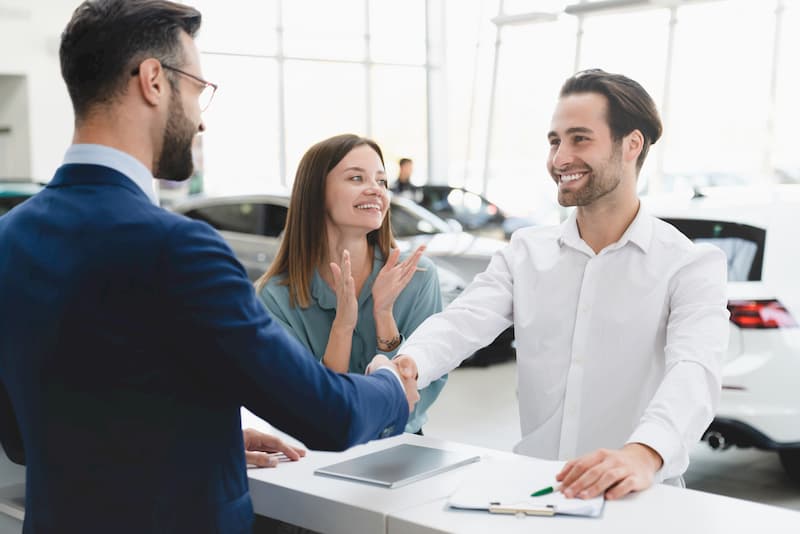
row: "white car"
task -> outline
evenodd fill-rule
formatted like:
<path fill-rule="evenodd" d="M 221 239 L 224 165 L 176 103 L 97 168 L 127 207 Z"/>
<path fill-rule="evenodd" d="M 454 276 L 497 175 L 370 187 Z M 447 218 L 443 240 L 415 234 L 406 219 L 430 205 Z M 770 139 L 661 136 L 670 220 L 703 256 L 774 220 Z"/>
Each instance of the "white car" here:
<path fill-rule="evenodd" d="M 723 389 L 720 405 L 713 421 L 703 438 L 713 449 L 725 449 L 732 446 L 778 451 L 784 470 L 796 481 L 800 480 L 800 336 L 797 320 L 800 316 L 800 246 L 795 234 L 800 226 L 800 186 L 783 185 L 770 188 L 708 188 L 694 198 L 671 198 L 645 199 L 644 204 L 650 212 L 675 226 L 694 241 L 712 243 L 723 249 L 728 257 L 728 308 L 730 312 L 730 343 L 723 370 Z"/>
<path fill-rule="evenodd" d="M 427 246 L 425 255 L 436 263 L 444 307 L 458 296 L 472 279 L 486 268 L 493 254 L 508 244 L 501 240 L 475 236 L 464 232 L 456 221 L 445 221 L 409 199 L 393 195 L 390 210 L 392 230 L 402 251 L 412 250 L 423 243 Z M 255 194 L 232 196 L 198 196 L 172 206 L 172 210 L 192 218 L 206 222 L 219 231 L 245 268 L 250 279 L 255 280 L 263 274 L 276 255 L 288 212 L 289 193 L 279 192 L 271 194 Z M 483 366 L 513 358 L 515 354 L 513 343 L 513 328 L 508 328 L 490 345 L 472 355 L 465 364 Z"/>

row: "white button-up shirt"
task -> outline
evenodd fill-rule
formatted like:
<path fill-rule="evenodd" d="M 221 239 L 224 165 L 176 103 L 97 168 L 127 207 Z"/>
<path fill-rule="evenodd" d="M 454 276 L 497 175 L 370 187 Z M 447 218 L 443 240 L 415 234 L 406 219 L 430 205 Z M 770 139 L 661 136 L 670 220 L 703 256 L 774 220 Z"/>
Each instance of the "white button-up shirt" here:
<path fill-rule="evenodd" d="M 679 476 L 688 468 L 688 449 L 699 439 L 714 415 L 721 387 L 721 366 L 729 335 L 726 304 L 726 259 L 722 251 L 709 245 L 696 245 L 672 227 L 640 210 L 620 240 L 596 254 L 579 236 L 575 213 L 560 226 L 518 230 L 508 246 L 494 256 L 489 265 L 447 309 L 423 322 L 398 352 L 412 356 L 418 365 L 420 388 L 450 370 L 513 323 L 517 347 L 518 387 L 522 437 L 514 451 L 541 458 L 566 460 L 600 448 L 619 448 L 632 441 L 647 444 L 660 454 L 665 463 L 657 476 L 658 481 Z"/>

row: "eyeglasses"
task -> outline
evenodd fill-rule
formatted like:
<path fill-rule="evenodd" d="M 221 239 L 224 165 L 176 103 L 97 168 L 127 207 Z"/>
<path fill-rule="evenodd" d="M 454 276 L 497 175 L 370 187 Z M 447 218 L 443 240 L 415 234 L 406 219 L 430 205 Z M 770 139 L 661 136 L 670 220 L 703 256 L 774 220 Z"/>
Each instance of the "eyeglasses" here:
<path fill-rule="evenodd" d="M 162 67 L 188 77 L 203 85 L 203 88 L 198 98 L 198 102 L 200 106 L 201 111 L 205 111 L 209 107 L 218 88 L 218 85 L 207 81 L 199 77 L 185 71 L 162 63 Z M 139 74 L 139 68 L 137 67 L 131 73 L 132 77 Z"/>

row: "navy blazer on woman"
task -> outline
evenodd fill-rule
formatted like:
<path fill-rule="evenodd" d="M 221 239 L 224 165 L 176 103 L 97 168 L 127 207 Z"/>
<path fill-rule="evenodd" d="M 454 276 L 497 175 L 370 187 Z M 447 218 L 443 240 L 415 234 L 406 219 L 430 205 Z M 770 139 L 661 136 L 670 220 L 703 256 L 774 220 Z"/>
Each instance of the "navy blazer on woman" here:
<path fill-rule="evenodd" d="M 242 268 L 220 236 L 209 226 L 155 207 L 138 187 L 125 176 L 104 166 L 68 164 L 61 167 L 47 188 L 0 219 L 0 420 L 5 448 L 13 459 L 26 461 L 26 532 L 138 532 L 249 532 L 252 519 L 240 419 L 241 405 L 315 449 L 339 450 L 364 441 L 401 432 L 408 416 L 407 402 L 397 380 L 386 370 L 370 377 L 335 374 L 326 369 L 266 314 Z"/>

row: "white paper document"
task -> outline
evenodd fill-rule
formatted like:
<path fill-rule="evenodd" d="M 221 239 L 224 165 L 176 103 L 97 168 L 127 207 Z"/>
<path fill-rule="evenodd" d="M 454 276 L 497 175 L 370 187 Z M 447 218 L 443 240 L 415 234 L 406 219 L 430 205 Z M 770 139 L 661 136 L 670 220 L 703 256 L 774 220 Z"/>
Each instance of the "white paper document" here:
<path fill-rule="evenodd" d="M 602 495 L 593 499 L 568 499 L 559 491 L 539 497 L 531 497 L 530 494 L 552 482 L 540 481 L 540 485 L 525 481 L 511 479 L 503 481 L 493 481 L 490 485 L 484 480 L 478 480 L 466 483 L 450 496 L 447 503 L 450 507 L 471 510 L 484 510 L 495 513 L 538 515 L 576 515 L 588 517 L 598 517 L 602 513 L 605 500 Z"/>

